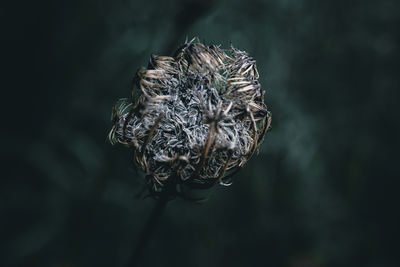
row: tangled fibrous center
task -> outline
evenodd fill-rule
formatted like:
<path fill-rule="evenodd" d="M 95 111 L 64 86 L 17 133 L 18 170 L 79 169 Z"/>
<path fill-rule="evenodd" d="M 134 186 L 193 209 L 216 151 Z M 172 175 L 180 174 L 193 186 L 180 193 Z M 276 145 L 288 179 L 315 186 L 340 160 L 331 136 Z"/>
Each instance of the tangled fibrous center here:
<path fill-rule="evenodd" d="M 258 74 L 254 60 L 244 52 L 233 48 L 225 51 L 216 46 L 209 46 L 191 42 L 185 44 L 176 52 L 174 57 L 153 56 L 147 68 L 138 71 L 131 101 L 122 98 L 114 107 L 114 125 L 109 136 L 112 143 L 123 143 L 133 148 L 135 163 L 147 174 L 148 182 L 154 192 L 162 191 L 164 185 L 172 179 L 195 186 L 210 186 L 216 183 L 230 184 L 232 174 L 243 166 L 258 147 L 262 138 L 269 127 L 271 117 L 264 102 L 264 94 L 258 82 Z"/>

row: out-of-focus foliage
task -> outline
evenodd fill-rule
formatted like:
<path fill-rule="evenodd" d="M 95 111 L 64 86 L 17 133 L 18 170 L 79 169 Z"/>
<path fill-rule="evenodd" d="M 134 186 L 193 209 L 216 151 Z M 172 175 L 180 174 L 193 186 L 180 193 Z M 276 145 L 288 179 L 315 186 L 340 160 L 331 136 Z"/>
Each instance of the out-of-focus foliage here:
<path fill-rule="evenodd" d="M 0 178 L 0 266 L 125 266 L 154 201 L 134 198 L 142 188 L 143 176 L 132 167 L 132 156 L 126 149 L 108 144 L 107 134 L 111 124 L 109 120 L 114 100 L 129 94 L 131 80 L 138 67 L 149 61 L 150 53 L 169 54 L 188 37 L 196 36 L 209 43 L 219 43 L 226 47 L 231 44 L 246 51 L 257 60 L 261 84 L 266 91 L 266 101 L 273 114 L 272 129 L 258 153 L 239 174 L 230 188 L 219 187 L 209 192 L 209 202 L 198 205 L 177 200 L 169 204 L 144 258 L 144 266 L 397 266 L 399 233 L 397 176 L 398 121 L 397 102 L 399 98 L 399 46 L 400 4 L 397 0 L 331 1 L 230 1 L 226 0 L 168 1 L 32 1 L 10 3 L 2 12 L 3 77 L 2 82 L 3 129 L 1 138 L 2 162 L 6 167 Z"/>

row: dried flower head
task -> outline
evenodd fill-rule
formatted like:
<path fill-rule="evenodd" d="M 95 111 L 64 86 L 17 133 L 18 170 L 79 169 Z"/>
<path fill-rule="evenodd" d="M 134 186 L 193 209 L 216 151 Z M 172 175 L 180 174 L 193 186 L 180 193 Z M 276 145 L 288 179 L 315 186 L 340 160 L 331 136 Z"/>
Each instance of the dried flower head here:
<path fill-rule="evenodd" d="M 146 174 L 147 183 L 151 192 L 156 194 L 165 191 L 168 186 L 184 184 L 196 188 L 208 188 L 215 184 L 229 185 L 233 174 L 240 169 L 257 149 L 271 122 L 271 116 L 264 102 L 264 94 L 258 81 L 259 76 L 254 60 L 244 52 L 231 47 L 231 50 L 222 50 L 219 46 L 202 44 L 192 40 L 179 48 L 173 57 L 163 56 L 152 56 L 148 67 L 137 72 L 132 93 L 132 100 L 122 99 L 117 102 L 113 111 L 113 126 L 109 136 L 111 143 L 122 143 L 132 148 L 134 152 L 134 161 Z"/>

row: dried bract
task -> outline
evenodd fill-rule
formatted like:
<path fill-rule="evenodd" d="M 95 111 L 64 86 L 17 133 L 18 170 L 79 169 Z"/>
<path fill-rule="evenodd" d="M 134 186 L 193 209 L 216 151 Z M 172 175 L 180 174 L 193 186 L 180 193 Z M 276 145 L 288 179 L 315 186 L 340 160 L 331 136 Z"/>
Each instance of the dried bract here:
<path fill-rule="evenodd" d="M 108 138 L 113 143 L 122 143 L 132 148 L 134 152 L 134 161 L 146 174 L 147 182 L 152 193 L 162 192 L 168 184 L 184 184 L 196 188 L 207 188 L 217 183 L 229 186 L 233 174 L 242 167 L 256 150 L 270 125 L 271 116 L 264 102 L 264 94 L 258 81 L 259 76 L 255 62 L 247 53 L 236 49 L 222 50 L 219 46 L 202 44 L 191 41 L 180 47 L 173 57 L 161 56 L 152 56 L 148 68 L 139 70 L 136 76 L 131 99 L 120 99 L 113 108 L 113 126 Z"/>

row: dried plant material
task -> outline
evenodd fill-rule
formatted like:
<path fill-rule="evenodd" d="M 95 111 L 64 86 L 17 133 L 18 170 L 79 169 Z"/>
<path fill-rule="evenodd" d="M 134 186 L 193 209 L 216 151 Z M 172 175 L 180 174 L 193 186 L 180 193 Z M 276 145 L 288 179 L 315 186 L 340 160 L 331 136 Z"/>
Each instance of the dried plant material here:
<path fill-rule="evenodd" d="M 146 174 L 146 179 L 152 193 L 162 192 L 168 184 L 184 184 L 196 188 L 208 188 L 215 184 L 229 185 L 233 174 L 243 166 L 259 146 L 263 137 L 270 126 L 271 116 L 264 102 L 264 94 L 258 81 L 259 76 L 255 62 L 247 53 L 236 49 L 222 50 L 219 46 L 196 43 L 192 40 L 177 50 L 174 57 L 152 56 L 147 69 L 138 70 L 132 94 L 132 100 L 122 99 L 117 102 L 113 110 L 113 119 L 114 125 L 109 135 L 111 143 L 120 143 L 131 147 L 134 152 L 134 161 Z"/>

